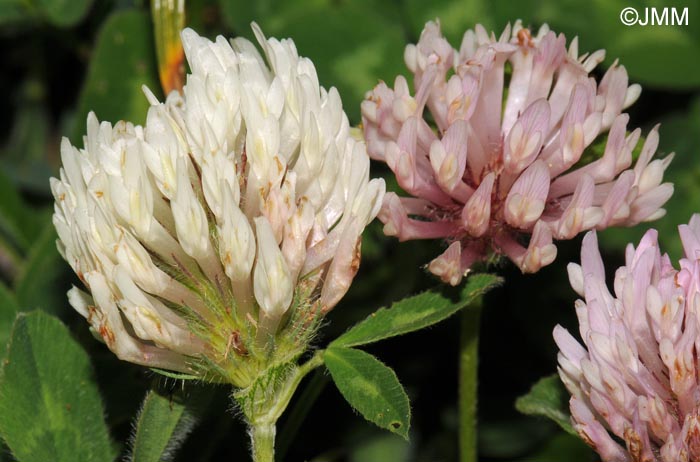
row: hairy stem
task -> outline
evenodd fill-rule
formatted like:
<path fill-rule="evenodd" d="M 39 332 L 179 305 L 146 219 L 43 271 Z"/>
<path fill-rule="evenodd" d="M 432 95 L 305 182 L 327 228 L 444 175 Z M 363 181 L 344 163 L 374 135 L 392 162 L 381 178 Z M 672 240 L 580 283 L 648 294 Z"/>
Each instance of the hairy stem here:
<path fill-rule="evenodd" d="M 254 462 L 274 462 L 275 458 L 275 443 L 276 427 L 274 423 L 265 423 L 251 425 L 250 432 L 252 447 L 252 456 Z"/>
<path fill-rule="evenodd" d="M 477 421 L 478 347 L 482 302 L 480 297 L 461 312 L 461 331 L 459 365 L 459 438 L 460 462 L 478 462 Z"/>
<path fill-rule="evenodd" d="M 235 392 L 233 397 L 240 407 L 249 426 L 249 433 L 251 440 L 252 457 L 254 462 L 275 462 L 275 445 L 276 425 L 277 421 L 286 408 L 302 379 L 315 368 L 323 363 L 321 350 L 305 363 L 299 366 L 292 363 L 264 370 L 252 385 L 247 388 Z"/>

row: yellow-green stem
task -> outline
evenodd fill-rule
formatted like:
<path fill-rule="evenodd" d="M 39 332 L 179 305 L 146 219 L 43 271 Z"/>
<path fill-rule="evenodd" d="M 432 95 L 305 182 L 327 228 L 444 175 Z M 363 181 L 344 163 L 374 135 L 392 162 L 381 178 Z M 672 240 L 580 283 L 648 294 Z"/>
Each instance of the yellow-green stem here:
<path fill-rule="evenodd" d="M 478 462 L 477 418 L 478 361 L 478 347 L 481 311 L 482 307 L 481 299 L 479 298 L 461 312 L 461 331 L 459 365 L 459 438 L 460 462 Z"/>
<path fill-rule="evenodd" d="M 268 369 L 262 372 L 256 381 L 247 388 L 236 391 L 233 395 L 245 417 L 248 424 L 253 462 L 275 462 L 275 446 L 276 424 L 279 418 L 286 408 L 299 384 L 304 377 L 323 362 L 322 351 L 319 351 L 305 363 L 299 366 L 292 363 Z"/>
<path fill-rule="evenodd" d="M 262 424 L 255 424 L 251 425 L 250 432 L 252 447 L 253 462 L 275 462 L 275 442 L 276 428 L 275 424 L 264 423 Z"/>

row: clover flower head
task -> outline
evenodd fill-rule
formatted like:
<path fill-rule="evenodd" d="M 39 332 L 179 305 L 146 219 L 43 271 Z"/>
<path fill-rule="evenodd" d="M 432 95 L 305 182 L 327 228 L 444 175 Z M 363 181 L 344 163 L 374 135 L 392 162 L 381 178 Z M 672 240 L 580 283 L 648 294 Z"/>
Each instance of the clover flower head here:
<path fill-rule="evenodd" d="M 571 286 L 583 298 L 575 302 L 582 344 L 560 325 L 555 328 L 554 337 L 559 349 L 559 375 L 571 394 L 570 406 L 574 427 L 587 443 L 597 451 L 605 462 L 686 462 L 700 460 L 700 366 L 698 359 L 700 346 L 700 215 L 694 215 L 688 224 L 679 227 L 685 255 L 678 269 L 674 268 L 668 256 L 660 252 L 655 229 L 648 231 L 635 249 L 630 243 L 626 251 L 625 265 L 617 269 L 614 280 L 614 294 L 610 293 L 605 282 L 605 269 L 599 253 L 595 233 L 586 234 L 581 253 L 581 264 L 569 264 Z"/>
<path fill-rule="evenodd" d="M 497 38 L 479 25 L 465 33 L 459 50 L 455 50 L 443 37 L 438 23 L 428 22 L 417 44 L 406 46 L 404 59 L 413 77 L 414 96 L 405 77 L 397 76 L 393 89 L 381 82 L 368 96 L 362 105 L 364 131 L 370 157 L 387 163 L 407 197 L 388 192 L 380 215 L 385 233 L 403 240 L 440 238 L 448 242 L 447 250 L 428 265 L 430 271 L 455 286 L 475 261 L 487 259 L 491 253 L 505 254 L 524 272 L 535 272 L 555 259 L 554 239 L 570 239 L 584 230 L 631 225 L 661 217 L 665 212 L 661 207 L 671 196 L 674 186 L 661 180 L 671 158 L 651 160 L 658 146 L 657 127 L 650 132 L 633 167 L 633 152 L 640 139 L 640 129 L 627 133 L 628 115 L 621 112 L 639 98 L 640 85 L 629 85 L 626 69 L 615 61 L 598 84 L 590 74 L 604 58 L 604 51 L 579 55 L 576 37 L 566 49 L 566 37 L 553 33 L 545 24 L 534 37 L 518 20 Z M 606 134 L 608 139 L 602 157 L 591 161 L 581 155 L 598 137 Z"/>
<path fill-rule="evenodd" d="M 378 214 L 384 190 L 383 180 L 369 180 L 369 161 L 364 144 L 353 139 L 337 90 L 320 88 L 313 62 L 298 55 L 292 40 L 265 39 L 256 24 L 252 26 L 265 57 L 243 37 L 228 43 L 222 36 L 211 42 L 187 28 L 181 35 L 191 71 L 182 95 L 172 92 L 162 104 L 146 89 L 151 104 L 144 127 L 121 121 L 113 126 L 89 114 L 83 149 L 76 149 L 64 138 L 61 148 L 63 168 L 51 184 L 56 203 L 53 220 L 59 236 L 59 250 L 89 290 L 72 289 L 68 296 L 73 307 L 82 314 L 112 351 L 125 360 L 154 367 L 187 372 L 244 387 L 271 361 L 287 362 L 305 350 L 321 316 L 335 306 L 347 290 L 358 269 L 361 231 Z"/>

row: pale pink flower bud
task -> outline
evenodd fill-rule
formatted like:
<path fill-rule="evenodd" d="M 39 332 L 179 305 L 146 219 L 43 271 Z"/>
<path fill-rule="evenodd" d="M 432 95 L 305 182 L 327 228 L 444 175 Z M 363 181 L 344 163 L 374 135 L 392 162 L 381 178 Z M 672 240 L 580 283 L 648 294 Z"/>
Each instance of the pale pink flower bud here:
<path fill-rule="evenodd" d="M 545 134 L 549 128 L 550 109 L 546 100 L 540 99 L 531 104 L 518 119 L 509 132 L 504 142 L 504 166 L 509 173 L 518 174 L 531 164 L 536 157 L 543 145 Z"/>
<path fill-rule="evenodd" d="M 526 229 L 533 225 L 539 218 L 544 210 L 548 191 L 550 183 L 549 174 L 546 164 L 542 161 L 537 161 L 525 170 L 518 178 L 511 188 L 505 202 L 505 219 L 512 226 L 517 228 Z"/>
<path fill-rule="evenodd" d="M 604 214 L 603 210 L 599 207 L 592 206 L 594 200 L 595 186 L 593 180 L 590 176 L 586 175 L 579 181 L 573 195 L 569 199 L 570 201 L 562 213 L 561 217 L 548 223 L 556 239 L 571 239 L 585 229 L 590 229 L 601 221 Z M 562 206 L 566 205 L 566 201 L 562 201 Z"/>
<path fill-rule="evenodd" d="M 572 395 L 570 406 L 574 427 L 585 441 L 599 453 L 604 462 L 633 461 L 666 462 L 700 459 L 700 421 L 697 353 L 700 318 L 700 257 L 697 237 L 700 233 L 700 215 L 694 215 L 688 224 L 679 227 L 686 257 L 680 260 L 680 270 L 673 267 L 667 255 L 662 255 L 658 247 L 656 230 L 649 230 L 637 246 L 628 245 L 624 266 L 616 270 L 613 295 L 605 285 L 605 271 L 594 232 L 586 235 L 581 252 L 581 265 L 569 264 L 569 275 L 572 286 L 583 299 L 576 302 L 576 311 L 579 319 L 581 343 L 559 325 L 554 330 L 554 338 L 559 348 L 559 375 Z"/>
<path fill-rule="evenodd" d="M 306 258 L 306 242 L 314 222 L 313 207 L 304 200 L 297 206 L 295 213 L 289 219 L 286 225 L 282 246 L 282 252 L 289 266 L 290 272 L 295 280 L 299 273 Z"/>
<path fill-rule="evenodd" d="M 247 388 L 262 371 L 301 356 L 324 316 L 346 293 L 360 265 L 359 243 L 363 229 L 379 213 L 384 193 L 383 180 L 369 180 L 369 161 L 364 144 L 353 138 L 337 90 L 320 88 L 313 63 L 299 56 L 292 40 L 265 39 L 257 25 L 252 25 L 265 57 L 246 39 L 208 41 L 187 28 L 181 35 L 191 71 L 182 95 L 172 92 L 163 104 L 145 88 L 150 107 L 144 128 L 122 121 L 113 126 L 89 114 L 83 149 L 76 149 L 65 139 L 60 147 L 64 167 L 50 185 L 56 201 L 53 222 L 59 235 L 58 248 L 91 294 L 72 288 L 68 300 L 114 353 L 122 359 L 144 365 L 183 372 Z M 396 113 L 407 118 L 416 105 L 405 84 L 399 81 Z M 416 124 L 402 145 L 428 142 L 431 128 Z M 385 116 L 382 111 L 375 113 L 376 121 Z"/>
<path fill-rule="evenodd" d="M 551 232 L 547 226 L 541 221 L 537 221 L 534 227 L 528 248 L 524 248 L 512 238 L 497 237 L 497 243 L 505 254 L 524 272 L 531 273 L 539 271 L 543 266 L 547 266 L 555 259 L 557 251 L 555 246 L 553 245 Z"/>
<path fill-rule="evenodd" d="M 262 212 L 267 218 L 273 232 L 273 234 L 278 244 L 282 241 L 284 229 L 287 222 L 293 213 L 295 207 L 294 200 L 296 177 L 295 172 L 288 172 L 285 176 L 284 180 L 280 186 L 274 185 L 268 192 L 262 208 Z"/>
<path fill-rule="evenodd" d="M 507 255 L 522 271 L 533 272 L 551 263 L 557 253 L 552 239 L 570 239 L 584 231 L 615 226 L 629 226 L 659 218 L 666 212 L 662 208 L 673 192 L 673 184 L 662 182 L 664 173 L 673 156 L 652 160 L 658 146 L 658 128 L 651 129 L 634 166 L 632 154 L 641 138 L 641 129 L 628 131 L 629 116 L 622 112 L 640 96 L 641 86 L 629 84 L 626 69 L 614 62 L 598 84 L 590 74 L 606 55 L 603 50 L 579 56 L 578 38 L 573 40 L 567 49 L 565 37 L 542 26 L 535 36 L 518 21 L 497 37 L 479 25 L 465 33 L 458 52 L 441 35 L 439 23 L 428 22 L 417 44 L 407 46 L 403 57 L 413 78 L 413 97 L 403 76 L 397 77 L 393 89 L 380 82 L 362 104 L 363 128 L 370 158 L 387 163 L 407 197 L 387 193 L 380 218 L 385 225 L 384 232 L 403 240 L 441 238 L 450 249 L 431 263 L 427 268 L 448 283 L 457 284 L 473 262 L 487 260 L 492 253 Z M 607 133 L 607 140 L 603 156 L 586 164 L 584 152 Z"/>
<path fill-rule="evenodd" d="M 445 282 L 454 286 L 460 283 L 463 277 L 463 272 L 461 268 L 461 251 L 459 242 L 454 242 L 438 257 L 429 263 L 429 271 L 439 277 Z"/>
<path fill-rule="evenodd" d="M 320 298 L 320 306 L 323 311 L 328 311 L 336 305 L 349 288 L 351 282 L 359 268 L 361 243 L 360 238 L 359 220 L 354 220 L 346 226 L 339 240 L 337 251 L 340 253 L 332 260 L 325 279 Z"/>
<path fill-rule="evenodd" d="M 429 157 L 437 183 L 439 184 L 441 188 L 454 194 L 466 198 L 472 193 L 471 189 L 464 184 L 462 180 L 466 166 L 467 150 L 467 123 L 461 120 L 452 124 L 441 140 L 434 140 L 430 147 Z"/>
<path fill-rule="evenodd" d="M 484 179 L 476 190 L 467 201 L 462 211 L 462 225 L 470 235 L 477 238 L 483 236 L 488 230 L 490 224 L 491 212 L 491 203 L 492 193 L 496 177 L 496 175 L 491 171 Z"/>

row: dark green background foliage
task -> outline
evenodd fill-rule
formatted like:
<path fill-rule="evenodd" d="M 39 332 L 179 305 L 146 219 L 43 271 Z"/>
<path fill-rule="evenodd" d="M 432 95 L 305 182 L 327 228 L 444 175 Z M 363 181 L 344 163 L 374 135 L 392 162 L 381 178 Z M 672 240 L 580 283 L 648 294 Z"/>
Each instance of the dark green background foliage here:
<path fill-rule="evenodd" d="M 0 352 L 5 358 L 16 313 L 38 309 L 59 317 L 69 330 L 44 314 L 20 315 L 5 367 L 8 394 L 38 386 L 45 398 L 41 405 L 27 401 L 15 418 L 29 418 L 45 405 L 38 427 L 60 428 L 82 411 L 92 416 L 93 427 L 62 442 L 90 440 L 84 451 L 103 451 L 100 460 L 146 454 L 141 460 L 156 460 L 163 448 L 176 461 L 247 460 L 247 443 L 244 428 L 234 417 L 225 389 L 165 379 L 139 367 L 119 361 L 89 334 L 86 323 L 68 307 L 64 292 L 77 281 L 55 251 L 48 177 L 57 173 L 61 135 L 80 144 L 87 110 L 94 110 L 100 119 L 143 122 L 147 105 L 139 87 L 145 83 L 159 96 L 148 2 L 135 0 L 7 0 L 0 2 L 0 233 Z M 603 69 L 618 58 L 645 91 L 630 111 L 632 124 L 647 130 L 661 121 L 661 152 L 677 152 L 666 177 L 677 185 L 666 216 L 653 225 L 660 229 L 662 244 L 675 260 L 681 251 L 675 228 L 700 207 L 700 1 L 677 1 L 672 6 L 689 8 L 689 26 L 625 27 L 618 19 L 622 7 L 665 6 L 661 1 L 605 0 L 386 0 L 303 0 L 297 1 L 189 0 L 187 23 L 205 35 L 251 36 L 249 21 L 256 20 L 268 35 L 294 38 L 301 54 L 314 59 L 323 86 L 337 86 L 352 124 L 358 123 L 361 98 L 380 78 L 390 82 L 405 69 L 402 60 L 404 44 L 416 41 L 425 21 L 440 16 L 446 34 L 456 47 L 464 30 L 478 22 L 500 32 L 507 22 L 519 18 L 534 28 L 547 21 L 554 30 L 580 36 L 580 51 L 609 50 Z M 550 333 L 556 322 L 574 329 L 573 294 L 566 279 L 565 263 L 578 259 L 580 239 L 560 244 L 557 261 L 534 276 L 523 276 L 505 261 L 494 269 L 506 282 L 486 296 L 480 361 L 480 450 L 483 461 L 590 461 L 596 458 L 575 438 L 552 422 L 518 413 L 513 403 L 537 381 L 555 371 L 556 352 Z M 394 369 L 412 402 L 410 442 L 368 424 L 348 407 L 335 387 L 325 387 L 288 450 L 287 461 L 456 461 L 456 377 L 458 321 L 449 319 L 433 327 L 368 346 L 366 350 Z M 422 267 L 440 250 L 440 243 L 412 242 L 401 244 L 382 236 L 380 224 L 373 223 L 364 238 L 362 267 L 347 298 L 332 312 L 317 345 L 324 346 L 375 309 L 436 284 Z M 621 262 L 625 243 L 640 238 L 646 226 L 604 232 L 600 235 L 610 275 Z M 175 437 L 171 441 L 155 438 L 132 425 L 149 388 L 154 388 L 141 417 L 160 422 Z M 529 414 L 540 402 L 560 401 L 560 395 L 538 388 L 540 395 L 517 406 Z M 3 413 L 0 428 L 13 446 L 13 414 Z M 50 344 L 59 358 L 53 364 L 35 353 Z M 58 370 L 62 351 L 76 352 L 75 359 Z M 21 374 L 14 360 L 27 362 L 31 377 Z M 386 169 L 373 164 L 373 175 L 386 175 Z M 38 334 L 46 328 L 56 337 L 53 341 Z M 62 388 L 73 382 L 81 385 L 70 393 Z M 12 459 L 3 445 L 0 461 Z M 34 442 L 27 440 L 18 445 L 26 450 Z M 129 438 L 138 446 L 130 453 Z M 56 404 L 72 401 L 71 409 Z"/>

